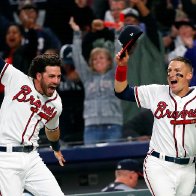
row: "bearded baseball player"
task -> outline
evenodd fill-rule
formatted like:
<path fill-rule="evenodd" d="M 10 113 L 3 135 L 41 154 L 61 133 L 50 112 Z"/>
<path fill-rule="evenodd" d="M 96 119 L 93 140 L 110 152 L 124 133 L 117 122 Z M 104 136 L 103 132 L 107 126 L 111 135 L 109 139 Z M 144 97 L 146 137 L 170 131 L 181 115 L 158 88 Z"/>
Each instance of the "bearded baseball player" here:
<path fill-rule="evenodd" d="M 168 73 L 167 80 L 169 85 L 158 85 L 154 84 L 150 85 L 137 86 L 133 87 L 128 84 L 126 75 L 128 67 L 127 66 L 129 55 L 126 50 L 126 56 L 122 58 L 120 57 L 121 51 L 116 56 L 116 61 L 118 65 L 116 70 L 115 79 L 115 93 L 118 98 L 129 101 L 136 102 L 138 106 L 149 109 L 153 112 L 154 120 L 153 130 L 148 153 L 144 161 L 144 165 L 143 166 L 145 181 L 150 191 L 153 196 L 190 196 L 193 190 L 195 184 L 196 138 L 196 87 L 188 87 L 193 74 L 193 69 L 190 61 L 182 57 L 178 57 L 170 61 L 167 71 Z"/>
<path fill-rule="evenodd" d="M 53 149 L 55 157 L 58 159 L 60 165 L 63 166 L 65 161 L 60 150 L 59 139 L 60 131 L 58 127 L 59 123 L 59 115 L 61 114 L 62 108 L 61 100 L 56 91 L 57 86 L 60 83 L 61 73 L 60 69 L 61 61 L 58 56 L 52 55 L 41 55 L 34 58 L 30 67 L 28 76 L 15 68 L 10 64 L 5 63 L 0 57 L 0 81 L 5 87 L 5 95 L 0 112 L 0 195 L 5 196 L 21 196 L 25 188 L 27 190 L 36 196 L 62 196 L 64 195 L 53 175 L 41 159 L 37 151 L 39 130 L 44 127 L 48 139 L 51 143 L 51 148 Z"/>

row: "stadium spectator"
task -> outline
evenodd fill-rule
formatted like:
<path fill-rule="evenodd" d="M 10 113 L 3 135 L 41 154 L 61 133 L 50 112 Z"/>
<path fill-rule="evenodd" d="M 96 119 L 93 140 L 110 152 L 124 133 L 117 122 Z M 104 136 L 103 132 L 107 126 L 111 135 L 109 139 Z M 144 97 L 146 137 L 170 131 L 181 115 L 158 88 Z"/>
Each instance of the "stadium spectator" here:
<path fill-rule="evenodd" d="M 109 27 L 105 27 L 103 22 L 101 21 L 103 20 L 96 19 L 92 21 L 92 27 L 90 32 L 86 33 L 86 34 L 82 39 L 82 53 L 86 61 L 90 60 L 89 59 L 90 53 L 93 48 L 98 47 L 103 47 L 108 49 L 111 53 L 112 55 L 114 52 L 114 38 L 115 38 L 113 30 L 108 28 Z"/>
<path fill-rule="evenodd" d="M 74 8 L 73 9 L 72 16 L 74 17 L 74 21 L 78 24 L 80 28 L 82 33 L 83 33 L 83 36 L 88 32 L 91 30 L 91 24 L 94 19 L 95 19 L 95 15 L 92 8 L 88 5 L 88 1 L 86 0 L 75 0 Z"/>
<path fill-rule="evenodd" d="M 126 8 L 126 1 L 124 0 L 112 0 L 110 1 L 109 2 L 109 11 L 108 9 L 105 13 L 104 20 L 106 22 L 111 22 L 116 23 L 120 22 L 121 18 L 120 15 L 121 17 L 120 13 Z"/>
<path fill-rule="evenodd" d="M 61 41 L 59 39 L 49 27 L 41 26 L 37 23 L 38 13 L 39 13 L 37 8 L 35 4 L 31 3 L 25 3 L 18 7 L 18 14 L 21 24 L 22 27 L 25 33 L 27 34 L 30 29 L 34 29 L 36 31 L 37 35 L 37 39 L 38 45 L 37 50 L 37 54 L 42 54 L 48 49 L 52 48 L 60 50 L 61 45 Z M 25 35 L 25 37 L 27 41 L 31 41 L 26 36 L 26 34 Z"/>
<path fill-rule="evenodd" d="M 82 54 L 81 41 L 81 32 L 79 27 L 71 17 L 70 24 L 74 31 L 73 46 L 73 56 L 74 64 L 79 75 L 84 85 L 85 92 L 84 109 L 84 119 L 85 123 L 84 134 L 84 144 L 95 144 L 101 142 L 115 142 L 120 140 L 122 136 L 122 111 L 121 104 L 119 100 L 115 98 L 113 90 L 114 82 L 113 78 L 115 70 L 115 66 L 113 66 L 113 59 L 109 51 L 105 48 L 94 48 L 91 52 L 89 60 L 89 65 L 85 60 Z"/>
<path fill-rule="evenodd" d="M 37 40 L 36 32 L 33 29 L 29 30 L 26 36 L 28 36 L 29 42 L 25 42 L 24 39 L 24 34 L 23 30 L 20 25 L 13 23 L 11 24 L 10 24 L 7 30 L 5 40 L 6 44 L 6 48 L 2 56 L 5 60 L 8 63 L 12 64 L 18 69 L 26 74 L 28 73 L 29 66 L 33 58 L 36 56 Z"/>
<path fill-rule="evenodd" d="M 32 60 L 36 55 L 37 41 L 36 33 L 34 30 L 30 30 L 27 35 L 29 39 L 29 42 L 24 42 L 24 36 L 23 31 L 19 25 L 14 23 L 10 23 L 7 28 L 5 38 L 5 47 L 3 51 L 2 52 L 2 56 L 5 60 L 8 63 L 12 64 L 21 71 L 27 74 L 28 72 L 29 66 Z M 0 106 L 2 102 L 4 97 L 4 87 L 0 82 Z"/>
<path fill-rule="evenodd" d="M 177 35 L 173 40 L 173 44 L 171 44 L 173 47 L 173 51 L 171 48 L 171 50 L 168 54 L 168 59 L 166 60 L 170 61 L 173 57 L 174 58 L 178 56 L 183 56 L 189 59 L 192 63 L 194 70 L 193 77 L 191 82 L 190 85 L 195 86 L 196 84 L 196 37 L 195 39 L 196 33 L 196 25 L 192 20 L 188 19 L 183 19 L 185 20 L 176 21 L 174 24 L 174 25 L 177 29 Z"/>

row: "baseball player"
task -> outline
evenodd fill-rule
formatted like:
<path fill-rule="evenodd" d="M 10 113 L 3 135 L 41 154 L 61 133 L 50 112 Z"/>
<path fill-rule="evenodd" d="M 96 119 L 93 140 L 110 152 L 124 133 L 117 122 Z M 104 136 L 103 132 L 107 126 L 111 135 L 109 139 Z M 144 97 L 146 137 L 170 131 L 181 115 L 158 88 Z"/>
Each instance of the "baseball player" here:
<path fill-rule="evenodd" d="M 61 61 L 58 56 L 52 55 L 41 55 L 34 58 L 29 70 L 29 77 L 11 65 L 6 63 L 0 57 L 0 81 L 5 87 L 5 95 L 0 112 L 0 195 L 5 196 L 21 196 L 25 188 L 27 190 L 36 196 L 64 196 L 56 180 L 50 171 L 43 162 L 37 151 L 39 130 L 45 126 L 45 130 L 47 137 L 51 143 L 51 148 L 53 149 L 55 157 L 58 159 L 60 165 L 63 166 L 65 161 L 60 150 L 59 139 L 60 131 L 58 127 L 59 123 L 59 116 L 62 110 L 61 99 L 55 90 L 60 82 L 61 73 L 60 69 Z"/>
<path fill-rule="evenodd" d="M 153 196 L 190 196 L 193 190 L 195 182 L 195 177 L 196 131 L 196 87 L 188 87 L 193 74 L 193 70 L 190 61 L 182 57 L 177 57 L 170 61 L 167 71 L 168 73 L 167 80 L 169 85 L 158 85 L 154 84 L 150 85 L 137 86 L 133 87 L 128 85 L 126 76 L 128 67 L 127 66 L 129 55 L 126 50 L 126 55 L 124 58 L 120 58 L 120 52 L 116 56 L 117 66 L 115 78 L 115 95 L 121 99 L 136 102 L 138 106 L 149 109 L 153 112 L 154 120 L 153 130 L 148 153 L 144 161 L 143 169 L 145 181 L 150 191 Z"/>

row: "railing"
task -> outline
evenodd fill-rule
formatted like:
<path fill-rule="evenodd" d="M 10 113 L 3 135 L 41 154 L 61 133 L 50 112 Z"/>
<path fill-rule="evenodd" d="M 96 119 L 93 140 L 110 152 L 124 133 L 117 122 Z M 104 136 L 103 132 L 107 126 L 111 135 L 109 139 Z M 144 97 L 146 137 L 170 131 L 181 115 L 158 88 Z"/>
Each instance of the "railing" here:
<path fill-rule="evenodd" d="M 139 189 L 141 190 L 127 191 L 111 192 L 107 192 L 95 193 L 83 194 L 79 194 L 69 195 L 72 196 L 151 196 L 151 194 L 149 190 L 147 189 Z M 191 196 L 196 196 L 196 187 L 195 185 L 193 192 Z"/>
<path fill-rule="evenodd" d="M 106 160 L 104 161 L 110 160 L 114 160 L 126 158 L 138 158 L 145 157 L 148 150 L 149 142 L 147 141 L 131 141 L 131 142 L 109 143 L 101 143 L 96 145 L 82 146 L 62 147 L 61 149 L 64 156 L 68 162 L 78 162 L 93 161 Z M 43 159 L 46 164 L 56 164 L 57 162 L 56 158 L 55 158 L 53 153 L 50 148 L 40 148 L 39 151 L 40 155 Z"/>
<path fill-rule="evenodd" d="M 128 191 L 123 191 L 113 192 L 109 192 L 93 193 L 85 194 L 81 194 L 69 195 L 72 196 L 151 196 L 150 192 L 148 191 L 150 190 L 145 189 L 144 190 L 140 190 Z"/>

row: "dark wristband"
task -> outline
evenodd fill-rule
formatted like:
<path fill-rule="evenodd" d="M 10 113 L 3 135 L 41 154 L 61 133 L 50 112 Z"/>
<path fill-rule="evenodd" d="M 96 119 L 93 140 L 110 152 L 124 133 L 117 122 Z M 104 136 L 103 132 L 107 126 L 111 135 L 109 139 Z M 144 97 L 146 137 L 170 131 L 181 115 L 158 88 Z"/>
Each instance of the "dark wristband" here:
<path fill-rule="evenodd" d="M 60 145 L 59 140 L 57 141 L 50 141 L 51 146 L 54 151 L 59 151 L 60 149 Z"/>

